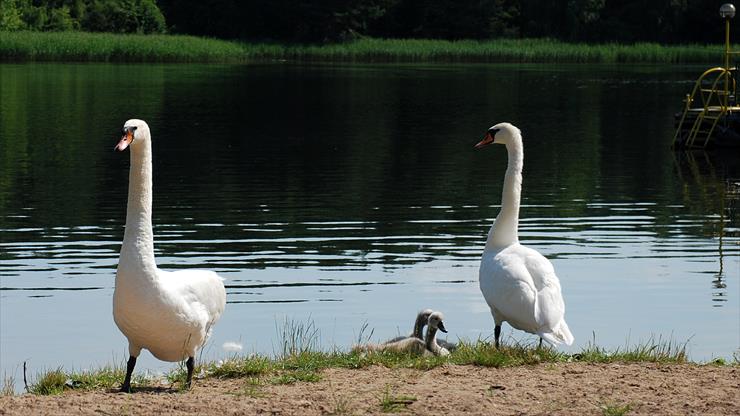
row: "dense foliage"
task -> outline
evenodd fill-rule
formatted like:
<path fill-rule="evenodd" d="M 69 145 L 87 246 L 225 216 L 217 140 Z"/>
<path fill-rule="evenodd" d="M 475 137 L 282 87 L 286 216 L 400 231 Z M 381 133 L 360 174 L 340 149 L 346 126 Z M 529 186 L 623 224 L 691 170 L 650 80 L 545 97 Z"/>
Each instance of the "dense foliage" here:
<path fill-rule="evenodd" d="M 220 0 L 216 1 L 184 0 L 159 0 L 159 4 L 173 32 L 231 38 L 291 41 L 319 41 L 343 39 L 358 34 L 384 38 L 483 39 L 505 37 L 548 37 L 570 41 L 599 42 L 625 42 L 644 41 L 670 43 L 703 42 L 721 42 L 723 29 L 718 13 L 722 0 L 655 0 L 647 2 L 639 0 L 312 0 Z"/>
<path fill-rule="evenodd" d="M 168 32 L 233 39 L 268 40 L 295 42 L 319 42 L 349 39 L 362 35 L 385 38 L 474 39 L 547 37 L 568 41 L 591 42 L 659 42 L 664 43 L 721 42 L 723 29 L 717 11 L 722 1 L 696 0 L 657 0 L 646 2 L 637 0 L 311 0 L 0 0 L 0 30 L 29 30 L 54 31 L 77 30 L 128 33 L 157 33 Z"/>
<path fill-rule="evenodd" d="M 166 28 L 165 19 L 155 0 L 0 0 L 0 30 L 68 31 L 73 30 L 81 30 L 95 32 L 130 33 L 164 33 Z"/>

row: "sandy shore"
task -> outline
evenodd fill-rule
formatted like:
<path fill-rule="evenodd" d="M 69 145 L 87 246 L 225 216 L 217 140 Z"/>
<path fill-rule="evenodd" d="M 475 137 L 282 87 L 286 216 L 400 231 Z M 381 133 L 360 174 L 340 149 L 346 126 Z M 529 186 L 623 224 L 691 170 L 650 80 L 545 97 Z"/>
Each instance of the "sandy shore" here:
<path fill-rule="evenodd" d="M 446 365 L 427 371 L 388 368 L 377 366 L 361 369 L 323 369 L 321 382 L 275 385 L 244 379 L 219 380 L 211 378 L 196 380 L 191 391 L 183 393 L 165 387 L 141 388 L 130 394 L 103 391 L 91 392 L 70 391 L 62 395 L 44 397 L 28 395 L 0 398 L 0 415 L 139 415 L 150 414 L 173 415 L 237 415 L 268 414 L 275 415 L 384 414 L 383 401 L 387 406 L 396 405 L 390 413 L 427 414 L 511 415 L 516 414 L 603 414 L 606 407 L 615 410 L 630 405 L 627 414 L 655 414 L 740 415 L 740 367 L 651 364 L 602 364 L 564 363 L 496 369 L 470 366 Z"/>

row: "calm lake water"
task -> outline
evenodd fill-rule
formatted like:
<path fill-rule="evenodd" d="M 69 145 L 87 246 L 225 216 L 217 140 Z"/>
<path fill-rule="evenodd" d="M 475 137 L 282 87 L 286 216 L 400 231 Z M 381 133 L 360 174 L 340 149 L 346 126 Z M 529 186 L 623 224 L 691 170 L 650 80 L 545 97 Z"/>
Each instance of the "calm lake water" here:
<path fill-rule="evenodd" d="M 493 321 L 478 288 L 478 265 L 486 234 L 498 210 L 507 154 L 501 146 L 472 149 L 488 127 L 500 121 L 513 121 L 524 133 L 525 165 L 520 240 L 551 258 L 563 286 L 567 320 L 577 340 L 568 350 L 576 352 L 593 340 L 610 349 L 654 338 L 686 343 L 692 360 L 731 357 L 740 345 L 740 219 L 740 158 L 737 152 L 671 152 L 673 114 L 703 67 L 502 65 L 379 65 L 310 66 L 285 63 L 270 65 L 219 66 L 211 65 L 2 64 L 0 72 L 0 370 L 19 379 L 23 361 L 28 361 L 31 374 L 46 368 L 83 369 L 126 359 L 126 343 L 112 321 L 112 291 L 125 216 L 129 155 L 112 151 L 124 121 L 134 117 L 148 120 L 153 133 L 155 250 L 161 268 L 193 267 L 214 269 L 227 279 L 228 306 L 204 355 L 212 359 L 226 356 L 224 341 L 240 342 L 246 352 L 280 352 L 280 328 L 286 320 L 315 323 L 322 348 L 349 348 L 366 322 L 379 340 L 409 330 L 417 310 L 428 307 L 444 311 L 450 340 L 492 337 Z M 145 352 L 137 369 L 171 369 Z M 504 326 L 507 339 L 534 342 L 534 337 Z"/>

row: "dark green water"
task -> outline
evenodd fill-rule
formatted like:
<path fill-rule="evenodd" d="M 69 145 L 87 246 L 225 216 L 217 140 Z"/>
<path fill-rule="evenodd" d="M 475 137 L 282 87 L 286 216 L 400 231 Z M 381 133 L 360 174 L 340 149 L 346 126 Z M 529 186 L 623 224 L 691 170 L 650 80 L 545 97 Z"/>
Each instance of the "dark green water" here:
<path fill-rule="evenodd" d="M 126 343 L 111 320 L 111 294 L 124 222 L 129 156 L 112 151 L 122 124 L 129 118 L 144 118 L 152 129 L 154 148 L 154 218 L 158 263 L 163 268 L 197 267 L 215 269 L 226 278 L 229 305 L 206 354 L 220 358 L 224 341 L 242 342 L 245 351 L 272 352 L 280 343 L 277 328 L 286 319 L 316 323 L 323 346 L 349 347 L 366 321 L 381 339 L 409 329 L 416 311 L 426 306 L 444 311 L 451 339 L 490 337 L 493 323 L 477 285 L 477 266 L 488 229 L 497 212 L 506 160 L 504 148 L 472 149 L 488 127 L 500 121 L 512 121 L 524 132 L 525 164 L 520 240 L 550 257 L 561 280 L 576 351 L 593 339 L 607 349 L 659 337 L 687 343 L 692 358 L 729 357 L 740 346 L 740 221 L 738 215 L 740 156 L 729 152 L 674 153 L 671 149 L 673 114 L 703 68 L 515 65 L 405 65 L 309 66 L 284 64 L 250 66 L 60 64 L 0 64 L 0 365 L 11 374 L 26 359 L 34 366 L 78 368 L 124 358 Z M 507 328 L 505 334 L 528 342 L 532 338 Z"/>

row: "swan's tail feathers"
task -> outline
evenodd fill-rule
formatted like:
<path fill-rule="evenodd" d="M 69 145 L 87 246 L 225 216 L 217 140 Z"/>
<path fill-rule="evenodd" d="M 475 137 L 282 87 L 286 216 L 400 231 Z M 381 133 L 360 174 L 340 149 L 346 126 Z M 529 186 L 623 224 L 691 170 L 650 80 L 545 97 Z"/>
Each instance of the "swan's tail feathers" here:
<path fill-rule="evenodd" d="M 550 332 L 538 332 L 539 336 L 549 343 L 555 346 L 564 343 L 567 345 L 572 345 L 574 338 L 567 324 L 564 320 L 561 320 L 559 324 Z"/>
<path fill-rule="evenodd" d="M 562 320 L 559 325 L 558 334 L 562 337 L 563 341 L 566 345 L 572 345 L 574 341 L 574 337 L 571 332 L 565 320 Z"/>

